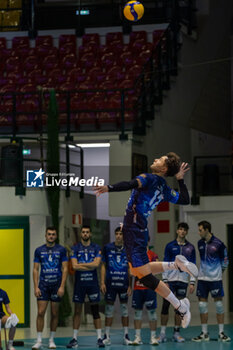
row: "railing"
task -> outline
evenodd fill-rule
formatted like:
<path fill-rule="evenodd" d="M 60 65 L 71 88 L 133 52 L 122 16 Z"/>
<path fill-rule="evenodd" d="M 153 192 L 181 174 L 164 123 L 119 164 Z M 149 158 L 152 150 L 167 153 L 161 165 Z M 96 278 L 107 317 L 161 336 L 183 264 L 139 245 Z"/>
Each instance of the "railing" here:
<path fill-rule="evenodd" d="M 46 175 L 47 168 L 46 149 L 47 139 L 43 138 L 23 137 L 12 139 L 12 143 L 2 146 L 0 161 L 1 166 L 0 179 L 0 186 L 14 186 L 16 195 L 26 195 L 26 188 L 46 187 L 46 177 L 48 177 L 48 183 L 53 182 L 53 177 L 45 175 L 43 186 L 39 186 L 39 184 L 35 184 L 30 187 L 28 185 L 29 178 L 27 178 L 27 172 L 37 171 L 42 168 Z M 70 178 L 76 177 L 83 178 L 83 150 L 71 141 L 67 142 L 60 142 L 60 158 L 59 167 L 60 169 L 59 174 L 55 175 L 56 179 L 65 179 L 67 182 L 67 186 L 61 182 L 60 187 L 66 191 L 66 197 L 70 197 L 70 189 L 80 192 L 80 196 L 82 199 L 84 192 L 84 188 L 73 182 L 69 186 Z M 29 143 L 31 154 L 24 155 L 25 146 Z M 4 136 L 0 138 L 4 143 Z"/>
<path fill-rule="evenodd" d="M 194 157 L 193 169 L 192 176 L 192 204 L 199 204 L 199 200 L 200 196 L 233 195 L 233 170 L 232 155 L 223 155 L 221 156 L 202 156 Z"/>

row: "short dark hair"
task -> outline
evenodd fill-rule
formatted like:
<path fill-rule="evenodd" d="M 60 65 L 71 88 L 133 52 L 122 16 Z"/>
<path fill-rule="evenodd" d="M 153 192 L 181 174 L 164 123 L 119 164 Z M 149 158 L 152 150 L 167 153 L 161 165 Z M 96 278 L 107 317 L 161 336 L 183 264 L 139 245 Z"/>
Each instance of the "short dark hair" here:
<path fill-rule="evenodd" d="M 117 232 L 121 231 L 122 233 L 122 230 L 120 226 L 119 226 L 115 228 L 115 235 L 116 233 Z"/>
<path fill-rule="evenodd" d="M 173 176 L 177 174 L 179 172 L 181 164 L 181 160 L 179 156 L 175 153 L 174 152 L 170 152 L 166 154 L 167 158 L 165 162 L 167 167 L 167 171 L 165 175 L 168 176 Z"/>
<path fill-rule="evenodd" d="M 46 229 L 46 233 L 49 231 L 56 231 L 57 234 L 57 231 L 55 227 L 53 226 L 48 226 Z"/>
<path fill-rule="evenodd" d="M 180 222 L 179 224 L 178 222 L 177 229 L 182 228 L 184 228 L 187 232 L 189 229 L 189 225 L 188 224 L 184 222 Z"/>
<path fill-rule="evenodd" d="M 198 226 L 203 226 L 204 230 L 208 229 L 208 230 L 211 234 L 211 225 L 208 221 L 204 220 L 202 222 L 201 220 L 198 224 Z"/>
<path fill-rule="evenodd" d="M 81 228 L 81 232 L 83 228 L 86 228 L 90 230 L 91 232 L 91 228 L 90 225 L 82 225 Z"/>

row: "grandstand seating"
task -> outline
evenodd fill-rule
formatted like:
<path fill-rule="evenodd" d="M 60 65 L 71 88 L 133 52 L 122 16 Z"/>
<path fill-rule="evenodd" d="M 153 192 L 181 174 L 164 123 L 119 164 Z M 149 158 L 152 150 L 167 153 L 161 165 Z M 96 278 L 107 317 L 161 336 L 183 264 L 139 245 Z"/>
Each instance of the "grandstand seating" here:
<path fill-rule="evenodd" d="M 85 34 L 82 38 L 82 45 L 77 48 L 77 39 L 75 35 L 60 35 L 57 48 L 53 44 L 53 38 L 49 35 L 36 37 L 34 48 L 30 47 L 29 37 L 15 37 L 12 41 L 12 48 L 7 50 L 5 38 L 0 38 L 0 94 L 5 93 L 0 96 L 0 111 L 5 111 L 7 117 L 2 122 L 7 124 L 15 106 L 9 102 L 13 92 L 26 93 L 27 99 L 23 99 L 21 103 L 17 105 L 17 113 L 24 117 L 16 119 L 22 123 L 31 122 L 33 114 L 38 121 L 38 114 L 39 102 L 30 92 L 37 91 L 38 86 L 45 89 L 54 88 L 58 91 L 57 96 L 58 105 L 62 114 L 61 121 L 66 123 L 67 100 L 64 93 L 70 91 L 70 103 L 71 119 L 78 128 L 83 122 L 96 124 L 103 123 L 120 123 L 121 109 L 121 94 L 115 89 L 128 89 L 125 93 L 125 111 L 126 121 L 132 122 L 135 113 L 134 106 L 140 94 L 140 83 L 135 88 L 135 82 L 142 73 L 145 65 L 153 55 L 153 51 L 164 31 L 153 32 L 153 43 L 147 41 L 147 34 L 144 30 L 130 33 L 129 44 L 124 44 L 122 32 L 107 33 L 105 39 L 105 45 L 100 45 L 100 39 L 99 34 Z M 104 93 L 95 89 L 106 90 Z M 46 121 L 44 115 L 41 120 Z"/>

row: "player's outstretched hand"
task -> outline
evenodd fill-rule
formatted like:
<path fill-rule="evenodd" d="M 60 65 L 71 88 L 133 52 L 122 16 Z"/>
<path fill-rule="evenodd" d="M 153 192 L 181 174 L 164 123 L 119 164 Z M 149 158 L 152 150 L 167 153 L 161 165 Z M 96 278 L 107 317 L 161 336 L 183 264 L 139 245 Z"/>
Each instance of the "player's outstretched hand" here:
<path fill-rule="evenodd" d="M 179 171 L 175 176 L 177 180 L 183 179 L 186 172 L 190 170 L 190 168 L 188 164 L 188 163 L 183 162 L 180 167 L 180 170 Z"/>
<path fill-rule="evenodd" d="M 108 186 L 104 185 L 106 186 L 98 186 L 94 187 L 94 191 L 96 195 L 96 196 L 100 196 L 102 193 L 108 192 Z"/>

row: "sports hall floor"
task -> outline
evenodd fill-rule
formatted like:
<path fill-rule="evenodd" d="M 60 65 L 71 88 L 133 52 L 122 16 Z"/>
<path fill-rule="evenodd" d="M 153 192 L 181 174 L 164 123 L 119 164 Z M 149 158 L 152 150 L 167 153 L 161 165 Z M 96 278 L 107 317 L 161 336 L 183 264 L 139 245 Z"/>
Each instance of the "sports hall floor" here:
<path fill-rule="evenodd" d="M 191 341 L 192 337 L 199 335 L 200 331 L 200 326 L 192 326 L 184 330 L 181 330 L 181 335 L 186 338 L 186 343 L 174 343 L 172 340 L 172 327 L 167 327 L 167 335 L 168 341 L 155 347 L 150 345 L 149 344 L 150 333 L 148 328 L 142 328 L 142 337 L 143 345 L 137 346 L 137 350 L 148 350 L 154 348 L 159 348 L 162 350 L 187 350 L 197 350 L 197 346 L 199 350 L 233 350 L 233 324 L 225 325 L 225 331 L 232 339 L 232 341 L 228 343 L 218 342 L 218 328 L 214 325 L 209 326 L 210 341 L 206 342 L 196 343 Z M 96 333 L 92 328 L 86 327 L 80 329 L 79 336 L 79 349 L 91 350 L 96 348 Z M 123 331 L 119 328 L 113 328 L 111 331 L 111 346 L 106 346 L 106 349 L 124 350 L 136 347 L 130 346 L 122 345 Z M 24 347 L 17 347 L 16 350 L 29 349 L 35 342 L 35 334 L 32 334 L 31 329 L 17 329 L 17 334 L 15 339 L 24 341 Z M 58 350 L 62 349 L 66 349 L 66 345 L 71 338 L 72 330 L 69 326 L 69 328 L 58 328 L 55 340 Z M 49 334 L 44 333 L 43 343 L 43 348 L 47 349 Z M 129 336 L 130 334 L 130 339 L 134 339 L 134 330 L 130 328 Z M 5 345 L 3 340 L 2 345 L 4 350 Z M 158 327 L 157 335 L 160 329 Z M 3 339 L 3 333 L 1 338 Z"/>

